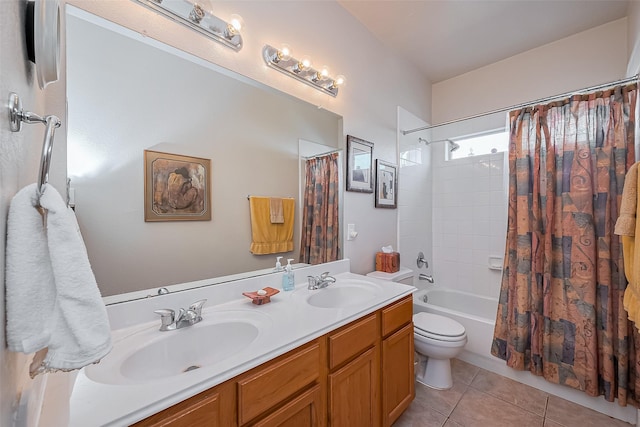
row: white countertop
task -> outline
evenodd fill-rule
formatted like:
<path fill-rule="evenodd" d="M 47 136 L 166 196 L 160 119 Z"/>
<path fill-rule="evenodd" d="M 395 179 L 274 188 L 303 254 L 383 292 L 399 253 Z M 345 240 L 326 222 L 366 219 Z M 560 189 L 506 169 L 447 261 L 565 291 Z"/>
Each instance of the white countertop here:
<path fill-rule="evenodd" d="M 365 315 L 375 311 L 414 292 L 414 287 L 397 283 L 381 281 L 349 272 L 349 260 L 337 262 L 295 270 L 296 278 L 296 290 L 289 292 L 281 292 L 271 298 L 271 303 L 260 305 L 252 304 L 250 299 L 242 296 L 242 292 L 255 290 L 268 286 L 280 289 L 281 273 L 207 287 L 131 302 L 108 306 L 114 344 L 114 349 L 124 337 L 144 331 L 149 334 L 151 329 L 158 329 L 160 321 L 153 311 L 159 308 L 173 308 L 184 307 L 201 298 L 208 298 L 208 303 L 202 313 L 203 318 L 214 315 L 220 316 L 227 312 L 237 315 L 242 312 L 260 313 L 259 318 L 264 318 L 263 327 L 258 338 L 245 349 L 219 363 L 171 377 L 130 384 L 108 384 L 92 380 L 83 369 L 78 373 L 70 401 L 70 426 L 121 426 L 136 422 L 236 376 Z M 328 270 L 337 280 L 337 286 L 343 280 L 356 280 L 360 283 L 369 282 L 378 289 L 377 297 L 365 303 L 341 308 L 319 308 L 308 304 L 306 300 L 312 294 L 323 290 L 307 291 L 306 275 L 317 275 Z M 158 332 L 158 334 L 171 334 L 177 331 Z M 199 323 L 188 328 L 198 328 Z"/>

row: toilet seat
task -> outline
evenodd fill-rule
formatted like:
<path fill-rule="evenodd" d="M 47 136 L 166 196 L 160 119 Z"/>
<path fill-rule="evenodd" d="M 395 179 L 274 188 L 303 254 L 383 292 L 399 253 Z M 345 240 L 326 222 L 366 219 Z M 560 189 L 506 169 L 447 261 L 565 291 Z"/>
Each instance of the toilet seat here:
<path fill-rule="evenodd" d="M 464 326 L 452 319 L 432 313 L 420 312 L 413 315 L 414 330 L 414 334 L 427 338 L 440 341 L 453 342 L 461 341 L 466 339 L 466 332 Z"/>

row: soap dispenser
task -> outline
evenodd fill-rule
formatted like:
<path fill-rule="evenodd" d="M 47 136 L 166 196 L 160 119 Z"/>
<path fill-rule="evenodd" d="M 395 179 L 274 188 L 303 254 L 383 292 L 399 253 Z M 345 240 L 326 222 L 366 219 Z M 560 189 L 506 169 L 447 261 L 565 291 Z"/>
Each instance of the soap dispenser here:
<path fill-rule="evenodd" d="M 279 272 L 283 270 L 283 268 L 280 261 L 283 257 L 282 256 L 278 256 L 277 259 L 274 270 L 275 272 Z"/>
<path fill-rule="evenodd" d="M 284 291 L 289 291 L 294 290 L 295 286 L 295 279 L 294 274 L 292 270 L 291 261 L 294 259 L 287 259 L 288 262 L 285 268 L 285 272 L 283 273 L 282 280 L 282 287 Z"/>

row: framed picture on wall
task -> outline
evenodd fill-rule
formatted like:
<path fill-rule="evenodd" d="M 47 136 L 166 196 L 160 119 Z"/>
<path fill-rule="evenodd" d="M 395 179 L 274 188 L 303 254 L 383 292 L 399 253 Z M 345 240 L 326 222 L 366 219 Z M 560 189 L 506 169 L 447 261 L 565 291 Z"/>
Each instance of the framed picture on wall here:
<path fill-rule="evenodd" d="M 398 181 L 397 176 L 397 166 L 379 159 L 376 160 L 375 208 L 397 208 Z"/>
<path fill-rule="evenodd" d="M 144 214 L 146 222 L 163 221 L 206 221 L 211 220 L 211 192 L 210 188 L 211 174 L 211 161 L 208 159 L 144 150 L 145 173 L 144 184 Z"/>
<path fill-rule="evenodd" d="M 355 192 L 372 193 L 373 189 L 372 169 L 373 165 L 373 143 L 348 135 L 347 138 L 347 169 L 346 190 Z"/>

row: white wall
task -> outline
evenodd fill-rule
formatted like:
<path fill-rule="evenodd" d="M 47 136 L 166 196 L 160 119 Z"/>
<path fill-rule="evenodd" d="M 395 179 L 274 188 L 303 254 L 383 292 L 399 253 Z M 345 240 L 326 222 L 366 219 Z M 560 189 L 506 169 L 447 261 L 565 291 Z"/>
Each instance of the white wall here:
<path fill-rule="evenodd" d="M 580 89 L 589 86 L 616 80 L 625 77 L 627 66 L 627 19 L 623 18 L 571 36 L 433 85 L 432 109 L 432 123 L 439 123 L 469 116 Z M 504 125 L 504 118 L 498 117 L 497 126 Z"/>
<path fill-rule="evenodd" d="M 69 3 L 196 55 L 343 116 L 343 146 L 348 133 L 374 143 L 374 157 L 396 163 L 396 107 L 400 104 L 420 117 L 430 118 L 430 83 L 423 78 L 415 67 L 400 58 L 375 38 L 354 18 L 335 2 L 213 2 L 213 8 L 218 16 L 225 17 L 238 12 L 244 19 L 246 26 L 243 31 L 244 47 L 238 54 L 198 36 L 191 31 L 128 0 L 107 1 L 103 0 L 69 0 Z M 344 199 L 344 224 L 355 223 L 359 233 L 357 239 L 345 243 L 344 256 L 350 258 L 353 272 L 364 273 L 374 270 L 374 254 L 382 245 L 397 244 L 396 218 L 397 210 L 375 209 L 373 194 L 346 192 Z M 336 98 L 332 98 L 267 67 L 262 60 L 261 51 L 264 44 L 278 45 L 288 43 L 297 55 L 309 54 L 316 64 L 328 64 L 335 74 L 344 74 L 347 78 L 347 85 Z"/>
<path fill-rule="evenodd" d="M 414 134 L 404 135 L 399 131 L 399 181 L 398 210 L 399 248 L 401 265 L 414 271 L 414 277 L 422 273 L 431 275 L 433 263 L 432 206 L 432 149 L 422 142 L 418 142 L 418 136 Z M 399 130 L 414 129 L 428 124 L 403 108 L 398 108 L 398 126 Z M 422 252 L 429 265 L 418 269 L 416 262 L 418 252 Z"/>
<path fill-rule="evenodd" d="M 628 37 L 628 52 L 629 60 L 627 68 L 627 76 L 632 76 L 640 73 L 640 1 L 630 1 L 627 18 L 628 22 L 628 27 L 627 31 Z"/>
<path fill-rule="evenodd" d="M 25 125 L 20 133 L 12 133 L 9 128 L 8 116 L 5 110 L 10 92 L 14 92 L 20 95 L 25 109 L 42 115 L 53 114 L 64 119 L 64 97 L 65 89 L 64 70 L 61 75 L 62 80 L 50 85 L 43 91 L 39 89 L 36 78 L 34 65 L 27 59 L 25 35 L 24 31 L 26 2 L 17 0 L 4 0 L 0 17 L 0 100 L 3 110 L 0 116 L 0 297 L 0 317 L 4 326 L 5 312 L 4 292 L 5 274 L 5 250 L 6 222 L 9 204 L 11 199 L 19 189 L 28 184 L 36 181 L 44 133 L 44 125 Z M 25 397 L 37 394 L 39 390 L 28 377 L 28 356 L 7 351 L 5 343 L 5 329 L 3 325 L 0 329 L 0 419 L 0 425 L 5 426 L 13 425 L 13 419 L 21 394 Z M 53 159 L 60 161 L 57 167 L 51 170 L 50 182 L 55 184 L 64 183 L 63 177 L 66 173 L 66 156 L 64 144 L 66 128 L 65 124 L 57 130 L 53 155 Z M 27 419 L 33 422 L 39 414 L 39 408 L 36 404 L 34 408 L 25 408 L 21 419 Z M 65 188 L 58 185 L 58 190 Z M 64 59 L 64 48 L 62 54 Z"/>

